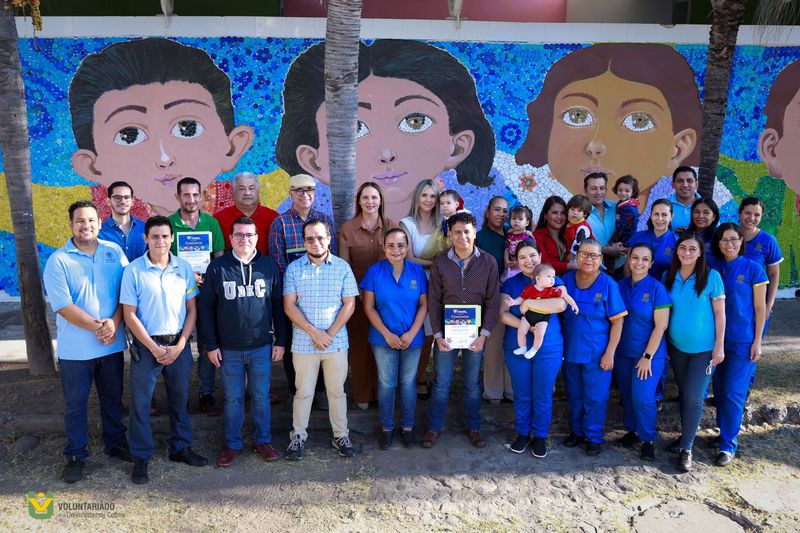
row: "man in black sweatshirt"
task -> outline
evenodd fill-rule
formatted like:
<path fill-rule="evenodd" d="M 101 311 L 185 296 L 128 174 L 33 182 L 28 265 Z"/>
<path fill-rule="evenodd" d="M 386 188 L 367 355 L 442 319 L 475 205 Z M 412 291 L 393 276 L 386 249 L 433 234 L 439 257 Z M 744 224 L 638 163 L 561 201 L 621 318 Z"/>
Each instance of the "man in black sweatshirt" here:
<path fill-rule="evenodd" d="M 232 222 L 230 238 L 232 249 L 212 261 L 206 272 L 199 299 L 200 335 L 208 349 L 208 357 L 212 364 L 221 369 L 222 382 L 225 395 L 224 412 L 226 446 L 219 456 L 217 463 L 220 467 L 229 466 L 241 452 L 243 445 L 241 432 L 244 416 L 244 401 L 245 387 L 249 389 L 254 425 L 254 451 L 268 461 L 276 460 L 280 455 L 271 444 L 269 388 L 272 361 L 280 361 L 283 357 L 286 338 L 286 319 L 283 309 L 281 276 L 275 261 L 257 250 L 256 245 L 259 238 L 254 221 L 248 217 L 243 216 Z"/>

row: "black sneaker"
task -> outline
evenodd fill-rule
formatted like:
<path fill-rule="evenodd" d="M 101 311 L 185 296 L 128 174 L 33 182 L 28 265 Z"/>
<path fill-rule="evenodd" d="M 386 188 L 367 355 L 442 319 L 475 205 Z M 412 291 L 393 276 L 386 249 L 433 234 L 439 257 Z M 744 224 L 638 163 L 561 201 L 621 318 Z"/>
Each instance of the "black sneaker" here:
<path fill-rule="evenodd" d="M 379 448 L 382 450 L 386 450 L 390 448 L 392 444 L 394 431 L 392 430 L 386 430 L 382 429 L 379 439 Z"/>
<path fill-rule="evenodd" d="M 635 432 L 629 431 L 622 437 L 617 440 L 616 443 L 625 448 L 630 448 L 639 443 L 640 439 Z"/>
<path fill-rule="evenodd" d="M 647 461 L 655 461 L 655 449 L 653 443 L 646 441 L 642 443 L 641 454 L 641 459 Z"/>
<path fill-rule="evenodd" d="M 401 430 L 401 437 L 402 443 L 405 448 L 415 448 L 418 444 L 417 437 L 413 429 L 408 431 Z"/>
<path fill-rule="evenodd" d="M 217 407 L 215 400 L 212 394 L 204 394 L 200 396 L 199 403 L 199 412 L 206 415 L 215 417 L 220 415 L 221 413 Z"/>
<path fill-rule="evenodd" d="M 656 403 L 657 412 L 661 412 L 663 408 L 663 400 L 657 400 Z"/>
<path fill-rule="evenodd" d="M 585 437 L 581 436 L 577 436 L 575 433 L 571 433 L 564 439 L 563 444 L 567 447 L 572 448 L 577 446 L 584 442 Z"/>
<path fill-rule="evenodd" d="M 530 436 L 526 435 L 519 435 L 513 443 L 511 444 L 509 449 L 514 453 L 520 454 L 524 452 L 529 445 L 531 441 Z"/>
<path fill-rule="evenodd" d="M 208 459 L 194 452 L 189 446 L 180 451 L 169 455 L 169 460 L 175 462 L 181 462 L 191 466 L 206 466 L 208 463 Z"/>
<path fill-rule="evenodd" d="M 586 441 L 586 454 L 589 456 L 596 456 L 600 454 L 602 450 L 602 443 L 597 442 Z"/>
<path fill-rule="evenodd" d="M 300 437 L 296 436 L 292 436 L 286 453 L 286 459 L 292 461 L 298 461 L 302 459 L 304 447 L 304 441 Z"/>
<path fill-rule="evenodd" d="M 679 455 L 678 465 L 678 469 L 683 472 L 687 472 L 691 471 L 692 467 L 692 452 L 688 450 L 680 450 Z"/>
<path fill-rule="evenodd" d="M 728 466 L 733 460 L 734 456 L 731 452 L 721 451 L 718 455 L 715 462 L 716 465 L 722 467 Z"/>
<path fill-rule="evenodd" d="M 112 457 L 116 457 L 124 461 L 133 463 L 134 459 L 130 452 L 129 446 L 126 441 L 121 441 L 112 448 L 110 449 L 106 449 L 105 452 L 108 456 Z"/>
<path fill-rule="evenodd" d="M 132 483 L 137 484 L 145 484 L 149 482 L 148 469 L 148 461 L 141 459 L 135 459 L 131 474 L 131 479 Z"/>
<path fill-rule="evenodd" d="M 679 437 L 673 441 L 667 446 L 667 450 L 671 453 L 679 453 L 681 450 L 680 446 L 681 440 L 682 437 Z"/>
<path fill-rule="evenodd" d="M 338 455 L 341 457 L 351 458 L 355 455 L 355 451 L 353 446 L 348 436 L 341 436 L 343 437 L 334 438 L 331 443 L 334 448 L 338 451 Z"/>
<path fill-rule="evenodd" d="M 69 456 L 68 458 L 62 474 L 62 478 L 64 482 L 70 484 L 75 483 L 83 479 L 84 460 L 76 456 Z"/>
<path fill-rule="evenodd" d="M 533 443 L 532 456 L 539 458 L 543 458 L 547 456 L 546 438 L 533 437 Z"/>

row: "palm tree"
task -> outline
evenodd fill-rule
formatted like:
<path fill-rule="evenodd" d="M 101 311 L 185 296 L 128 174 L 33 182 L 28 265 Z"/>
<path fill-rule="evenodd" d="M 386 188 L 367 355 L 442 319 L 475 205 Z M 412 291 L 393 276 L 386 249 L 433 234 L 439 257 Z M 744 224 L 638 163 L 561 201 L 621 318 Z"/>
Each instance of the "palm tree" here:
<path fill-rule="evenodd" d="M 353 216 L 355 188 L 357 115 L 358 62 L 362 0 L 329 0 L 328 5 L 325 50 L 325 98 L 327 122 L 327 137 L 329 149 L 329 163 L 334 222 L 336 229 Z"/>
<path fill-rule="evenodd" d="M 54 365 L 51 337 L 46 315 L 46 309 L 35 234 L 32 197 L 32 183 L 26 107 L 18 47 L 18 40 L 13 9 L 4 2 L 5 8 L 0 15 L 0 118 L 0 149 L 2 149 L 14 237 L 29 369 L 32 375 L 54 374 Z"/>

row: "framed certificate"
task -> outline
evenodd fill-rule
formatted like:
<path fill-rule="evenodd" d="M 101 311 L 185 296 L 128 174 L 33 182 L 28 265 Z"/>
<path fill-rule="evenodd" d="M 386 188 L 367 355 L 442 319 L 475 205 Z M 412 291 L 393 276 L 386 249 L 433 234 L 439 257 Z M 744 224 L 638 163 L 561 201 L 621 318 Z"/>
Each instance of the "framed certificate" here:
<path fill-rule="evenodd" d="M 185 260 L 191 265 L 194 272 L 204 274 L 207 268 L 210 263 L 212 250 L 212 236 L 211 232 L 204 232 L 183 232 L 177 234 L 178 243 L 177 244 L 178 257 Z"/>
<path fill-rule="evenodd" d="M 478 338 L 481 321 L 481 306 L 477 305 L 445 305 L 444 312 L 444 335 L 453 349 L 466 349 Z"/>

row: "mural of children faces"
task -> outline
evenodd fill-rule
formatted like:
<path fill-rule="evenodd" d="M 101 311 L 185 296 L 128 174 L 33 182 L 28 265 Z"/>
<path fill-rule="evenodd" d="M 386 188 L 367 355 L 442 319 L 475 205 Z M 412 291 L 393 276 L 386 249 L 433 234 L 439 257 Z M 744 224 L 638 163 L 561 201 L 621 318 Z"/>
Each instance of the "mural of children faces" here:
<path fill-rule="evenodd" d="M 584 177 L 591 172 L 604 172 L 613 180 L 628 173 L 639 180 L 643 203 L 653 185 L 664 176 L 669 176 L 681 164 L 697 165 L 699 159 L 698 134 L 701 130 L 702 113 L 693 71 L 687 61 L 671 46 L 659 44 L 597 44 L 573 52 L 556 62 L 547 73 L 541 92 L 527 107 L 530 122 L 527 138 L 516 154 L 516 164 L 549 165 L 552 176 L 573 193 L 581 192 Z"/>
<path fill-rule="evenodd" d="M 800 137 L 800 61 L 795 61 L 783 69 L 777 77 L 769 93 L 764 111 L 767 118 L 765 128 L 760 136 L 758 148 L 761 160 L 767 165 L 770 175 L 785 181 L 787 186 L 800 195 Z"/>
<path fill-rule="evenodd" d="M 445 170 L 456 169 L 459 182 L 485 187 L 491 184 L 489 174 L 494 154 L 494 135 L 477 98 L 475 83 L 467 68 L 447 52 L 425 43 L 401 40 L 377 40 L 369 46 L 360 44 L 359 67 L 356 186 L 371 180 L 379 183 L 385 192 L 387 217 L 397 220 L 408 215 L 415 187 L 421 180 L 434 179 Z M 327 121 L 324 100 L 324 42 L 311 47 L 297 58 L 288 72 L 284 87 L 284 115 L 276 147 L 276 157 L 280 166 L 290 174 L 308 173 L 327 185 L 330 181 L 326 129 Z"/>
<path fill-rule="evenodd" d="M 152 211 L 162 214 L 174 212 L 177 207 L 174 198 L 176 184 L 181 178 L 192 177 L 198 180 L 203 191 L 223 172 L 233 170 L 241 157 L 251 146 L 254 134 L 250 125 L 235 126 L 229 77 L 213 63 L 205 51 L 159 37 L 112 44 L 100 52 L 86 57 L 76 72 L 69 89 L 69 101 L 73 131 L 78 147 L 71 158 L 74 170 L 85 179 L 106 186 L 117 180 L 124 180 L 132 185 L 138 197 L 149 205 Z"/>

